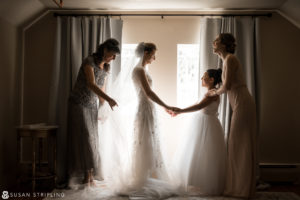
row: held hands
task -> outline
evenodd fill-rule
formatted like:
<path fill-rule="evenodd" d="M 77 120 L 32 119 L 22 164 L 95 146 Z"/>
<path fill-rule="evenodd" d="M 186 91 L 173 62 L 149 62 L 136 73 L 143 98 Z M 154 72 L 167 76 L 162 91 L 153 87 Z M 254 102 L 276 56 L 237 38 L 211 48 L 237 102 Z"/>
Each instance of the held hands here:
<path fill-rule="evenodd" d="M 182 109 L 175 107 L 168 107 L 164 109 L 167 111 L 166 112 L 172 116 L 173 117 L 174 117 L 181 113 L 182 111 Z"/>

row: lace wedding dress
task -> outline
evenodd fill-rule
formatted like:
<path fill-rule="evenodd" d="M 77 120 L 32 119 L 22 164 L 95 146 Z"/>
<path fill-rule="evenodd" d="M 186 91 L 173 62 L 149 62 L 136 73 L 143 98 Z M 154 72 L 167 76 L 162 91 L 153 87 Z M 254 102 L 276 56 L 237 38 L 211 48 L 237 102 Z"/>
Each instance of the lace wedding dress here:
<path fill-rule="evenodd" d="M 133 168 L 133 172 L 134 185 L 138 186 L 143 184 L 147 178 L 149 178 L 151 175 L 156 177 L 159 179 L 167 179 L 166 174 L 165 168 L 160 149 L 160 144 L 158 134 L 157 122 L 156 117 L 156 111 L 154 103 L 148 98 L 142 87 L 141 82 L 139 76 L 140 72 L 145 73 L 147 79 L 150 86 L 152 86 L 152 80 L 149 74 L 145 68 L 138 64 L 135 68 L 132 73 L 132 79 L 135 87 L 138 100 L 138 106 L 134 123 L 133 144 L 132 164 Z"/>

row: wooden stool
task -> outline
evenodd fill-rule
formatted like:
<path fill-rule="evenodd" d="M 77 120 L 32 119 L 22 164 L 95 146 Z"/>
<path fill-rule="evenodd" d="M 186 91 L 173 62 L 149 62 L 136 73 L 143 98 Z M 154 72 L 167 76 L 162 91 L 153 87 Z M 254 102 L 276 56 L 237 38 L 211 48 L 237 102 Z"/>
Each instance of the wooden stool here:
<path fill-rule="evenodd" d="M 20 184 L 22 176 L 20 172 L 22 164 L 26 164 L 22 158 L 22 138 L 31 138 L 32 144 L 32 161 L 28 163 L 31 165 L 32 169 L 31 168 L 32 173 L 30 178 L 32 181 L 32 191 L 35 191 L 36 184 L 36 180 L 49 179 L 54 179 L 54 187 L 56 184 L 56 178 L 57 180 L 56 171 L 56 133 L 59 126 L 48 126 L 43 124 L 41 125 L 26 125 L 17 127 L 18 157 L 19 169 L 18 177 L 18 181 Z M 43 152 L 42 154 L 43 146 L 43 140 L 47 140 L 47 152 L 48 154 L 46 162 L 41 163 Z M 46 164 L 47 172 L 41 172 L 41 166 Z M 49 155 L 53 154 L 53 162 L 51 166 L 50 164 Z M 36 144 L 38 144 L 38 163 L 36 157 L 37 151 Z M 54 145 L 49 145 L 52 141 Z"/>

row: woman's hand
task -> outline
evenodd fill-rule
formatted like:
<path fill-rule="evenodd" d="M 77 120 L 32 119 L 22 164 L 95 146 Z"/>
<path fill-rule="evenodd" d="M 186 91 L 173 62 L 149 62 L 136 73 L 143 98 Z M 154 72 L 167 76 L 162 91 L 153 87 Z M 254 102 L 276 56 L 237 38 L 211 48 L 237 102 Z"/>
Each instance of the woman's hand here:
<path fill-rule="evenodd" d="M 213 97 L 218 96 L 217 91 L 216 89 L 212 89 L 208 91 L 205 95 L 207 97 Z"/>
<path fill-rule="evenodd" d="M 175 107 L 169 107 L 167 108 L 166 109 L 167 114 L 168 113 L 173 117 L 174 117 L 181 113 L 182 109 Z"/>
<path fill-rule="evenodd" d="M 111 98 L 107 101 L 113 111 L 113 107 L 115 106 L 118 106 L 117 102 L 113 99 L 111 99 Z"/>

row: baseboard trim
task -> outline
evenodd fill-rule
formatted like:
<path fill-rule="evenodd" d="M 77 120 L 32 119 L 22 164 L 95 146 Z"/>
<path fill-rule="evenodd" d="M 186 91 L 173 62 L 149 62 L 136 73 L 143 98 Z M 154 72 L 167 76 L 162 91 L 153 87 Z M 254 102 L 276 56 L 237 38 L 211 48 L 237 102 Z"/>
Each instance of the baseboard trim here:
<path fill-rule="evenodd" d="M 300 163 L 259 163 L 259 169 L 260 179 L 264 181 L 273 182 L 299 182 L 300 180 Z"/>

